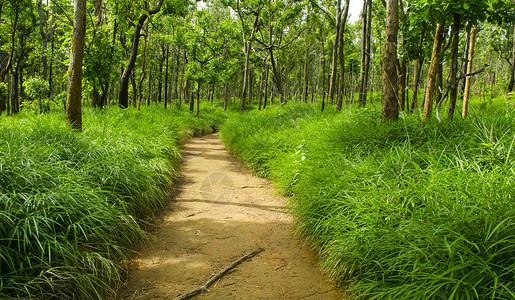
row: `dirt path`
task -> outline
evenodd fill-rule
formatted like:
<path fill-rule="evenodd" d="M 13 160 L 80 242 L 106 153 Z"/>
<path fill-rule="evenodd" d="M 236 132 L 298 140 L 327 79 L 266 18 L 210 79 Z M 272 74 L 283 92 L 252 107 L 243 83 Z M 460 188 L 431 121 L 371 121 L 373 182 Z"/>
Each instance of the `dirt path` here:
<path fill-rule="evenodd" d="M 252 176 L 241 164 L 233 159 L 225 149 L 217 135 L 213 134 L 191 140 L 183 149 L 184 159 L 181 169 L 182 182 L 175 201 L 166 208 L 164 220 L 155 233 L 155 241 L 138 256 L 128 282 L 119 291 L 119 299 L 170 299 L 199 287 L 213 275 L 243 255 L 259 247 L 265 250 L 250 260 L 245 261 L 211 287 L 209 292 L 196 299 L 342 299 L 342 295 L 319 270 L 315 254 L 303 242 L 293 235 L 293 221 L 285 212 L 286 200 L 275 193 L 269 182 Z"/>

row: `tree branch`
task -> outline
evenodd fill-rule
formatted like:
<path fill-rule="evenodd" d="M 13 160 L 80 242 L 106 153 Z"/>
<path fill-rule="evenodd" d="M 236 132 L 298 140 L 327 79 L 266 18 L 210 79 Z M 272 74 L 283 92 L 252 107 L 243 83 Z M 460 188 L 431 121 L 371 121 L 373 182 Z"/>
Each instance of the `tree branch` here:
<path fill-rule="evenodd" d="M 313 0 L 309 0 L 310 3 L 321 11 L 325 14 L 327 15 L 331 22 L 334 28 L 336 25 L 335 17 L 331 14 L 331 13 L 320 6 Z"/>
<path fill-rule="evenodd" d="M 223 276 L 229 271 L 244 261 L 253 257 L 260 253 L 263 249 L 258 247 L 257 249 L 243 256 L 226 267 L 216 274 L 211 277 L 205 284 L 198 288 L 185 294 L 183 294 L 173 299 L 176 300 L 182 300 L 189 299 L 193 297 L 202 293 L 206 293 L 211 285 L 218 280 Z"/>

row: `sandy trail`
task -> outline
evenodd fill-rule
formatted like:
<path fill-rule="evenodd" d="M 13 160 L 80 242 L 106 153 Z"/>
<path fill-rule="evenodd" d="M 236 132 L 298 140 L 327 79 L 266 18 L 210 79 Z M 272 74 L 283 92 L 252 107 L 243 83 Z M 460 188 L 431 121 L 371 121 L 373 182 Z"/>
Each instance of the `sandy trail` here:
<path fill-rule="evenodd" d="M 174 201 L 164 209 L 164 219 L 155 233 L 155 240 L 135 258 L 129 281 L 119 290 L 118 299 L 170 299 L 199 287 L 213 275 L 243 255 L 259 247 L 265 250 L 255 257 L 242 263 L 212 286 L 209 292 L 195 299 L 342 299 L 342 293 L 320 272 L 315 253 L 302 241 L 293 235 L 293 221 L 284 208 L 287 200 L 275 193 L 269 182 L 253 176 L 227 152 L 216 133 L 199 138 L 195 138 L 183 147 L 183 161 L 180 172 L 179 191 Z"/>

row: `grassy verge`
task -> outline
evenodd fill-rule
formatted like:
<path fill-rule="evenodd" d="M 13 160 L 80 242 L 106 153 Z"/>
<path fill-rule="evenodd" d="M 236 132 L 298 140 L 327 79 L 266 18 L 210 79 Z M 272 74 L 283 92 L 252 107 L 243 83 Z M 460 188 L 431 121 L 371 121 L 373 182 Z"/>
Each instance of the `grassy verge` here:
<path fill-rule="evenodd" d="M 393 124 L 380 124 L 380 113 L 367 110 L 345 115 L 328 113 L 321 116 L 316 108 L 301 105 L 270 109 L 264 112 L 249 112 L 227 122 L 222 128 L 223 141 L 261 176 L 268 176 L 276 181 L 285 193 L 292 195 L 292 209 L 299 221 L 299 229 L 317 248 L 321 255 L 324 268 L 339 283 L 348 287 L 355 297 L 367 299 L 513 299 L 515 295 L 515 187 L 514 177 L 515 115 L 512 108 L 485 109 L 478 115 L 452 122 L 419 124 L 416 116 L 409 116 Z"/>
<path fill-rule="evenodd" d="M 99 111 L 85 110 L 85 131 L 79 134 L 71 132 L 64 124 L 64 115 L 59 113 L 40 116 L 27 115 L 0 119 L 0 298 L 26 298 L 95 299 L 107 297 L 124 273 L 123 260 L 134 246 L 146 236 L 140 225 L 144 216 L 161 205 L 171 186 L 179 156 L 178 144 L 189 136 L 210 132 L 225 119 L 219 112 L 204 110 L 200 118 L 196 118 L 183 111 L 145 108 L 140 111 L 115 109 Z"/>

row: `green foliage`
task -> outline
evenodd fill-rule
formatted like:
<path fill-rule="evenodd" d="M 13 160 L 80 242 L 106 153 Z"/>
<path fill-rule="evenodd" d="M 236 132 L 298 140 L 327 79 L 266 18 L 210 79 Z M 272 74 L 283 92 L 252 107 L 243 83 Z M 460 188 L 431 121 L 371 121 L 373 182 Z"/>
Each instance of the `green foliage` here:
<path fill-rule="evenodd" d="M 284 192 L 293 196 L 291 206 L 299 221 L 299 231 L 307 236 L 321 254 L 323 266 L 337 282 L 348 286 L 358 299 L 513 299 L 515 292 L 515 209 L 513 186 L 515 167 L 513 156 L 515 122 L 513 108 L 491 109 L 464 121 L 459 120 L 449 123 L 419 125 L 415 116 L 406 116 L 405 121 L 385 125 L 380 123 L 380 112 L 362 111 L 349 116 L 328 114 L 321 117 L 317 110 L 302 106 L 269 109 L 265 113 L 250 112 L 227 122 L 222 129 L 223 140 L 260 175 L 269 176 L 279 183 Z"/>
<path fill-rule="evenodd" d="M 182 111 L 149 108 L 138 111 L 132 109 L 95 111 L 91 109 L 85 110 L 85 131 L 79 135 L 71 131 L 65 124 L 63 115 L 54 113 L 29 117 L 23 116 L 3 120 L 0 126 L 0 274 L 0 298 L 17 298 L 100 299 L 113 293 L 113 287 L 120 283 L 125 272 L 123 261 L 134 247 L 146 234 L 139 226 L 143 217 L 163 203 L 170 188 L 179 156 L 178 143 L 190 135 L 209 132 L 223 120 L 223 115 L 206 109 L 203 113 L 204 117 L 194 118 Z"/>
<path fill-rule="evenodd" d="M 32 101 L 28 103 L 24 103 L 24 107 L 26 107 L 30 110 L 37 113 L 45 113 L 50 111 L 52 101 L 48 97 L 47 99 L 49 89 L 48 82 L 43 79 L 39 77 L 32 77 L 25 81 L 24 81 L 23 85 L 27 94 Z"/>

